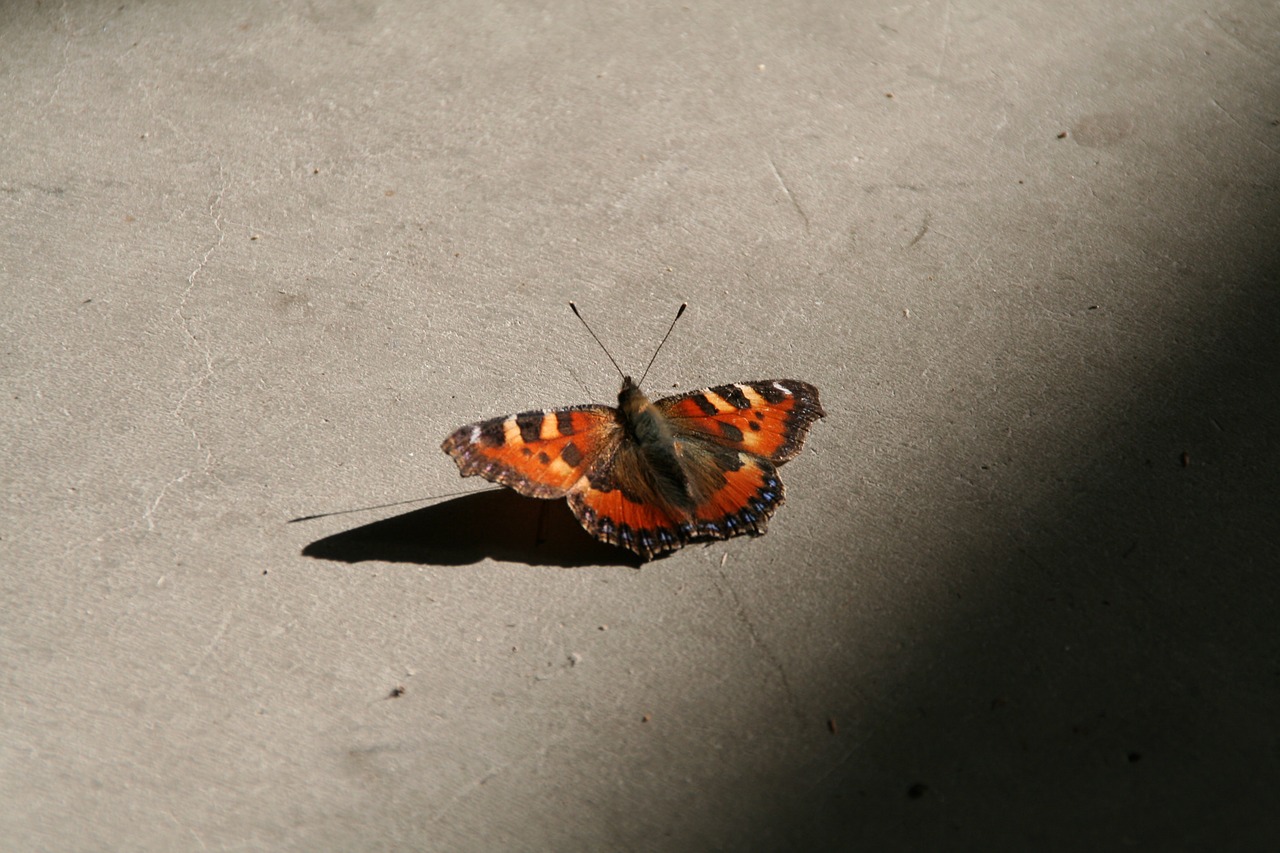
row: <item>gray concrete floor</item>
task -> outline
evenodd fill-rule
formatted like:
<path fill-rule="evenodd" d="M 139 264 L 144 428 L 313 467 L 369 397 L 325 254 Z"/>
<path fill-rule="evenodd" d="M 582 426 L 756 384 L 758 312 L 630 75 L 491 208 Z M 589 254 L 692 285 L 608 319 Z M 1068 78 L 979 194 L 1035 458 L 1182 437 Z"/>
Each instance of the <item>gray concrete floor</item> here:
<path fill-rule="evenodd" d="M 1276 419 L 1280 405 L 1280 9 L 1274 2 L 883 3 L 113 3 L 8 3 L 0 13 L 0 345 L 4 689 L 0 693 L 0 836 L 11 850 L 882 850 L 1272 849 L 1280 830 L 1280 665 Z M 680 300 L 692 306 L 648 379 L 649 391 L 787 376 L 817 384 L 829 414 L 783 474 L 790 496 L 767 536 L 689 548 L 641 569 L 585 545 L 565 510 L 491 495 L 289 525 L 290 517 L 469 489 L 438 444 L 464 422 L 529 408 L 613 400 L 618 377 L 565 307 L 574 298 L 627 370 L 642 366 Z"/>

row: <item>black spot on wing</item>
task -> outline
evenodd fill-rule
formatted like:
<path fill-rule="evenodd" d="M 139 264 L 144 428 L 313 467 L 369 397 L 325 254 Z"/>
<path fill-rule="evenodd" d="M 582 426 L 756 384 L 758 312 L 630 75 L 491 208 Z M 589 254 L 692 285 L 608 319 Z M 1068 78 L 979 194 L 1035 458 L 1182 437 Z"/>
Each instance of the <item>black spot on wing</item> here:
<path fill-rule="evenodd" d="M 584 457 L 581 451 L 574 442 L 571 441 L 565 444 L 559 456 L 571 467 L 577 467 L 583 461 Z"/>
<path fill-rule="evenodd" d="M 691 401 L 702 411 L 704 415 L 710 416 L 717 413 L 717 409 L 706 397 L 704 393 L 698 393 L 690 397 Z"/>
<path fill-rule="evenodd" d="M 540 439 L 542 424 L 546 413 L 539 411 L 522 412 L 516 416 L 516 422 L 524 442 L 531 443 Z"/>
<path fill-rule="evenodd" d="M 730 423 L 719 421 L 717 425 L 723 437 L 732 442 L 738 443 L 743 441 L 744 437 L 743 431 Z M 759 427 L 752 423 L 758 429 Z"/>
<path fill-rule="evenodd" d="M 505 445 L 505 433 L 504 426 L 505 418 L 494 418 L 479 424 L 479 444 L 490 447 L 499 447 Z"/>
<path fill-rule="evenodd" d="M 751 383 L 750 387 L 770 404 L 778 404 L 791 395 L 777 386 L 781 383 L 767 382 Z"/>
<path fill-rule="evenodd" d="M 747 398 L 736 385 L 723 385 L 711 389 L 711 391 L 725 400 L 738 409 L 745 409 L 750 408 L 751 404 Z"/>
<path fill-rule="evenodd" d="M 573 417 L 572 412 L 563 410 L 555 413 L 557 422 L 557 430 L 561 436 L 569 436 L 574 434 Z"/>
<path fill-rule="evenodd" d="M 546 452 L 539 452 L 537 455 L 540 462 L 544 465 L 550 464 L 551 459 Z"/>

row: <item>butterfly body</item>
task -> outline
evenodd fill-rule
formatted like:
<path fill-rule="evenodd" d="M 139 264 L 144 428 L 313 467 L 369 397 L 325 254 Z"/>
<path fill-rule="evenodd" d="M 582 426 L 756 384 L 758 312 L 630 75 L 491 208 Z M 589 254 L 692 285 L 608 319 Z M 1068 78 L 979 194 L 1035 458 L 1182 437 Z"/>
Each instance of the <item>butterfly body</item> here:
<path fill-rule="evenodd" d="M 463 476 L 478 475 L 533 498 L 565 498 L 586 530 L 602 540 L 629 549 L 647 560 L 692 542 L 764 533 L 768 518 L 783 501 L 783 489 L 775 468 L 798 454 L 811 423 L 824 415 L 814 386 L 795 380 L 773 380 L 718 386 L 651 401 L 631 378 L 625 376 L 616 407 L 589 405 L 522 413 L 463 426 L 447 438 L 441 448 L 455 459 Z"/>

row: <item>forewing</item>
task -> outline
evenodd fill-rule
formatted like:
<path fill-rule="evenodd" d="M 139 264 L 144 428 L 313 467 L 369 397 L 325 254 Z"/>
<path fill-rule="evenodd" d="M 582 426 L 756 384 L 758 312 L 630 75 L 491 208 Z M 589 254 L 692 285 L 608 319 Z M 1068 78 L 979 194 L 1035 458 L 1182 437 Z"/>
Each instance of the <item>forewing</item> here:
<path fill-rule="evenodd" d="M 816 387 L 802 381 L 782 379 L 723 385 L 656 400 L 654 406 L 670 421 L 678 442 L 682 434 L 695 436 L 725 447 L 762 457 L 775 464 L 786 462 L 799 452 L 812 423 L 825 415 Z"/>
<path fill-rule="evenodd" d="M 613 453 L 622 433 L 616 409 L 605 406 L 586 405 L 553 410 L 531 411 L 476 423 L 459 428 L 443 442 L 442 449 L 454 458 L 462 476 L 478 475 L 530 497 L 543 498 L 563 497 L 601 455 Z"/>

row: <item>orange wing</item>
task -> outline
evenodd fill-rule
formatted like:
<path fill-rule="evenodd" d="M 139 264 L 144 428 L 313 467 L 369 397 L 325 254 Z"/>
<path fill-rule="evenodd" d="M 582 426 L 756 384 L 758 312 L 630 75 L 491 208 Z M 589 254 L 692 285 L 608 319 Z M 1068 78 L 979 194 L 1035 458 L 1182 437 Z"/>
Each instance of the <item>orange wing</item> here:
<path fill-rule="evenodd" d="M 815 387 L 799 380 L 769 380 L 718 386 L 658 400 L 653 404 L 670 422 L 679 442 L 682 433 L 766 459 L 775 464 L 781 464 L 791 459 L 800 451 L 809 428 L 815 420 L 825 416 Z"/>
<path fill-rule="evenodd" d="M 652 404 L 671 427 L 673 448 L 688 489 L 675 499 L 656 482 L 654 468 L 641 446 L 625 432 L 619 410 L 604 406 L 583 406 L 547 411 L 532 411 L 464 426 L 443 442 L 443 451 L 453 456 L 463 476 L 478 475 L 534 498 L 566 497 L 585 529 L 599 539 L 632 550 L 647 560 L 695 541 L 764 533 L 769 517 L 785 500 L 775 466 L 796 456 L 813 421 L 824 416 L 815 387 L 795 379 L 724 385 L 658 400 Z"/>
<path fill-rule="evenodd" d="M 454 458 L 462 476 L 479 475 L 490 481 L 509 487 L 525 496 L 539 498 L 562 498 L 603 455 L 614 453 L 623 433 L 616 410 L 606 406 L 586 405 L 553 410 L 532 411 L 480 422 L 459 428 L 443 442 L 442 449 Z"/>
<path fill-rule="evenodd" d="M 644 470 L 633 451 L 634 445 L 623 444 L 607 470 L 592 474 L 568 495 L 569 504 L 585 528 L 601 540 L 630 549 L 648 560 L 694 541 L 724 539 L 747 533 L 764 534 L 769 516 L 783 503 L 783 488 L 773 465 L 762 458 L 726 450 L 714 457 L 703 455 L 684 460 L 686 473 L 699 483 L 703 497 L 690 511 L 667 505 L 645 482 Z"/>

